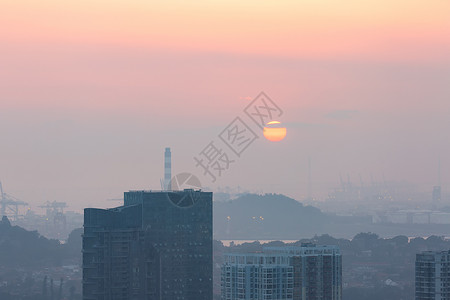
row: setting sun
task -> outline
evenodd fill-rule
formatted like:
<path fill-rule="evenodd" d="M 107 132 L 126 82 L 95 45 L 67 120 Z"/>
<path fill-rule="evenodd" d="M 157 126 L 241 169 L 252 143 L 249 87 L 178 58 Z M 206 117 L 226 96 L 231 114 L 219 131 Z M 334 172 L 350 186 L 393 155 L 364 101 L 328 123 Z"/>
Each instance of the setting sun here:
<path fill-rule="evenodd" d="M 271 121 L 266 124 L 266 125 L 263 130 L 264 137 L 268 140 L 273 142 L 277 142 L 283 140 L 286 136 L 287 132 L 285 127 L 281 127 L 281 123 L 278 121 Z"/>

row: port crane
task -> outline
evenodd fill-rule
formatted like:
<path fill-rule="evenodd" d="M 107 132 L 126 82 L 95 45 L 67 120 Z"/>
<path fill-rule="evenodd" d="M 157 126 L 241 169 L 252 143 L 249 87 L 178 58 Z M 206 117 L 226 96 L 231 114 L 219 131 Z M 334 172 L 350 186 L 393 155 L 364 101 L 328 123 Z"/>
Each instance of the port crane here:
<path fill-rule="evenodd" d="M 17 221 L 19 217 L 19 206 L 26 206 L 29 204 L 16 198 L 4 192 L 1 181 L 0 182 L 0 212 L 2 216 L 6 216 L 10 218 L 14 221 Z"/>

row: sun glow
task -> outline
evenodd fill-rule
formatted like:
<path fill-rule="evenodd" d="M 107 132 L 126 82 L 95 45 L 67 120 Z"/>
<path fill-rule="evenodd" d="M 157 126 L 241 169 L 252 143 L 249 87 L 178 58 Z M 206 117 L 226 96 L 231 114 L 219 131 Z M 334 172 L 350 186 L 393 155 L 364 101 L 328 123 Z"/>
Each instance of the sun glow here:
<path fill-rule="evenodd" d="M 277 142 L 282 140 L 286 137 L 287 131 L 285 127 L 281 127 L 281 123 L 278 121 L 271 121 L 266 124 L 266 125 L 263 130 L 264 137 L 268 140 L 273 142 Z"/>

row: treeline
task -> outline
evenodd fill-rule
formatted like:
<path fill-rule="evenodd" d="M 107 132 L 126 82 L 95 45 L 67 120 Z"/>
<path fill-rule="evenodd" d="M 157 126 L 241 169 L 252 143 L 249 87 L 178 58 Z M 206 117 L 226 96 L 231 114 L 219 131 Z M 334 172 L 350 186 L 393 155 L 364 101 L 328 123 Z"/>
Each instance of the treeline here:
<path fill-rule="evenodd" d="M 57 240 L 48 239 L 41 235 L 36 231 L 28 231 L 18 226 L 12 226 L 7 218 L 5 216 L 0 223 L 0 265 L 6 267 L 21 267 L 58 266 L 62 264 L 65 259 L 75 260 L 81 258 L 81 229 L 74 230 L 70 235 L 68 241 L 64 244 Z"/>
<path fill-rule="evenodd" d="M 337 245 L 341 249 L 343 264 L 343 300 L 359 300 L 364 299 L 368 300 L 375 299 L 391 300 L 414 299 L 414 286 L 415 258 L 417 253 L 430 250 L 437 251 L 450 251 L 450 242 L 443 237 L 437 236 L 408 238 L 407 236 L 398 236 L 391 238 L 380 238 L 376 233 L 358 233 L 351 239 L 335 238 L 329 235 L 315 236 L 309 239 L 304 239 L 288 244 L 278 241 L 262 244 L 259 241 L 237 245 L 224 246 L 220 241 L 215 241 L 214 245 L 215 273 L 215 299 L 219 299 L 220 291 L 220 266 L 223 262 L 223 254 L 227 252 L 259 252 L 266 246 L 300 245 L 305 242 L 310 242 L 320 245 Z"/>

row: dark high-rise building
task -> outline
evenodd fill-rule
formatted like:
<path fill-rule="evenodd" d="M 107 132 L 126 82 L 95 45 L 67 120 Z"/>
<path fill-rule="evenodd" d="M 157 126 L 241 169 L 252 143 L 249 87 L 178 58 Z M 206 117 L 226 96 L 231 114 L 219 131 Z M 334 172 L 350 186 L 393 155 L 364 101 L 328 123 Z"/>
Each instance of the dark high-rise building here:
<path fill-rule="evenodd" d="M 125 193 L 124 206 L 111 209 L 85 209 L 84 216 L 83 255 L 83 299 L 110 300 L 162 300 L 180 299 L 191 300 L 212 300 L 212 193 L 191 190 L 154 192 L 150 191 L 131 191 Z"/>
<path fill-rule="evenodd" d="M 450 251 L 426 251 L 416 255 L 415 270 L 415 300 L 450 300 Z"/>

